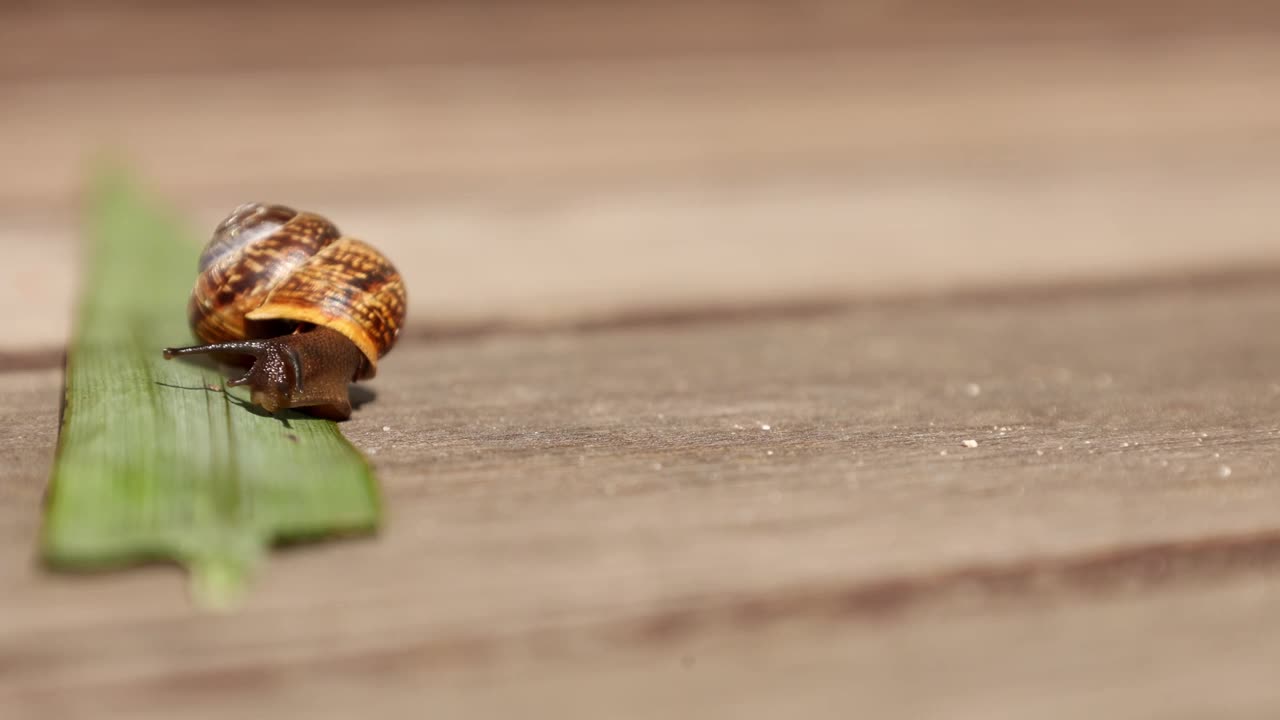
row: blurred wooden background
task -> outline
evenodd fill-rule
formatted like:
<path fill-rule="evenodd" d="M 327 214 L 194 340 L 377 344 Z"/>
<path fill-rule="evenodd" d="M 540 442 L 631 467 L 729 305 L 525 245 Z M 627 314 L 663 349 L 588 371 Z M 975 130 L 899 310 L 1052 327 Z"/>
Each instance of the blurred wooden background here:
<path fill-rule="evenodd" d="M 9 2 L 0 10 L 0 302 L 8 309 L 0 360 L 0 717 L 224 717 L 233 712 L 310 718 L 427 708 L 446 716 L 705 717 L 1276 717 L 1280 512 L 1275 481 L 1280 346 L 1268 331 L 1280 313 L 1280 8 L 1247 0 L 981 1 L 602 2 L 375 2 L 369 3 Z M 412 330 L 373 384 L 378 397 L 343 428 L 380 469 L 393 519 L 378 541 L 299 549 L 274 556 L 242 615 L 207 618 L 188 608 L 174 572 L 161 568 L 88 579 L 51 577 L 31 564 L 40 497 L 56 439 L 61 350 L 75 302 L 79 197 L 87 166 L 103 150 L 124 156 L 203 233 L 236 203 L 259 198 L 317 210 L 391 254 L 410 284 Z"/>
<path fill-rule="evenodd" d="M 935 290 L 1227 270 L 1277 262 L 1271 188 L 1280 162 L 1280 51 L 1275 42 L 1280 14 L 1256 2 L 893 2 L 507 2 L 335 4 L 19 3 L 0 19 L 0 244 L 7 252 L 1 301 L 49 309 L 10 323 L 7 344 L 48 347 L 64 338 L 74 286 L 75 201 L 89 159 L 104 149 L 122 150 L 159 189 L 192 211 L 200 234 L 237 203 L 260 198 L 323 210 L 348 231 L 383 245 L 404 267 L 415 293 L 414 320 L 432 327 L 545 321 L 759 302 L 808 302 Z"/>

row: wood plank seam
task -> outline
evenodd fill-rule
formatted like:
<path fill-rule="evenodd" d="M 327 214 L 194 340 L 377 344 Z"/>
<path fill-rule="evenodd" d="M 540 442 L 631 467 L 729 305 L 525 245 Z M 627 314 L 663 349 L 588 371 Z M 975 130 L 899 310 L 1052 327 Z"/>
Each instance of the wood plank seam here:
<path fill-rule="evenodd" d="M 410 342 L 451 342 L 507 334 L 536 334 L 556 332 L 605 332 L 614 330 L 668 327 L 752 321 L 813 318 L 863 307 L 888 308 L 921 305 L 944 305 L 998 303 L 1058 302 L 1074 298 L 1114 298 L 1180 290 L 1196 291 L 1230 289 L 1266 288 L 1280 282 L 1280 266 L 1254 263 L 1246 265 L 1166 274 L 1151 273 L 1133 277 L 1104 277 L 1030 285 L 972 286 L 937 292 L 908 292 L 897 295 L 880 294 L 863 296 L 797 298 L 756 303 L 748 302 L 679 307 L 635 306 L 596 316 L 591 315 L 550 318 L 543 321 L 493 319 L 488 321 L 448 322 L 433 318 L 410 325 L 403 337 Z M 12 351 L 0 351 L 0 373 L 54 368 L 62 365 L 66 352 L 61 348 L 45 347 Z"/>
<path fill-rule="evenodd" d="M 1050 557 L 1040 556 L 1003 564 L 978 564 L 941 572 L 822 587 L 788 588 L 770 594 L 755 594 L 699 605 L 692 603 L 627 620 L 579 624 L 572 627 L 544 626 L 507 636 L 457 633 L 346 654 L 339 652 L 297 658 L 286 667 L 275 662 L 238 663 L 234 666 L 183 670 L 129 682 L 134 687 L 151 685 L 171 691 L 178 688 L 280 681 L 282 675 L 357 667 L 364 672 L 420 671 L 495 664 L 509 655 L 571 656 L 592 645 L 658 649 L 686 642 L 698 634 L 720 631 L 755 632 L 786 621 L 858 623 L 901 621 L 928 608 L 959 612 L 1020 604 L 1049 604 L 1075 598 L 1099 599 L 1280 569 L 1280 529 L 1146 544 Z M 25 692 L 29 700 L 58 688 L 28 688 Z"/>

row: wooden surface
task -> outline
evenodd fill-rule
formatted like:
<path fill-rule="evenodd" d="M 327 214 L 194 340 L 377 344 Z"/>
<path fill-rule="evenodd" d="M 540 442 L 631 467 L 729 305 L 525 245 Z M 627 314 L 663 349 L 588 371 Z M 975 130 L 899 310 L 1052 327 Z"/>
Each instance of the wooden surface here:
<path fill-rule="evenodd" d="M 810 302 L 1010 284 L 1025 285 L 1280 265 L 1272 190 L 1280 161 L 1279 14 L 1255 2 L 1065 2 L 1061 7 L 990 1 L 962 13 L 946 2 L 804 2 L 541 3 L 382 3 L 363 11 L 283 7 L 252 11 L 143 3 L 93 10 L 0 11 L 0 161 L 0 243 L 11 260 L 0 271 L 0 302 L 48 309 L 9 320 L 5 342 L 30 348 L 57 347 L 66 335 L 76 283 L 74 207 L 88 158 L 109 148 L 128 156 L 160 190 L 192 213 L 194 230 L 205 234 L 231 207 L 255 198 L 321 210 L 346 230 L 382 246 L 402 266 L 414 295 L 414 321 L 434 327 L 547 324 L 698 307 Z M 315 34 L 345 49 L 294 41 Z"/>
<path fill-rule="evenodd" d="M 1275 336 L 1249 332 L 1280 315 L 1280 291 L 1156 291 L 1102 299 L 869 308 L 807 317 L 465 340 L 406 346 L 372 386 L 378 397 L 345 427 L 382 473 L 392 517 L 378 540 L 297 549 L 275 556 L 244 611 L 232 617 L 204 617 L 187 607 L 176 571 L 157 569 L 93 578 L 52 577 L 28 567 L 40 488 L 55 438 L 56 370 L 1 375 L 7 429 L 28 439 L 5 484 L 0 702 L 37 715 L 106 706 L 130 717 L 170 717 L 174 702 L 209 714 L 299 697 L 322 717 L 347 717 L 355 703 L 405 707 L 414 699 L 496 713 L 517 697 L 545 704 L 548 715 L 593 717 L 606 708 L 635 717 L 787 707 L 819 716 L 839 697 L 888 715 L 949 708 L 956 694 L 971 714 L 1042 707 L 1047 693 L 1078 692 L 1054 711 L 1070 717 L 1091 702 L 1133 713 L 1164 708 L 1224 709 L 1275 700 L 1271 676 L 1256 669 L 1273 663 L 1280 543 L 1280 489 L 1273 481 L 1280 428 Z M 1179 679 L 1194 671 L 1228 676 L 1238 689 L 1211 693 Z"/>
<path fill-rule="evenodd" d="M 0 718 L 342 717 L 439 715 L 445 717 L 1276 717 L 1280 587 L 1280 370 L 1280 243 L 1274 197 L 1280 174 L 1280 12 L 1249 2 L 950 3 L 560 2 L 285 4 L 250 11 L 245 3 L 13 4 L 0 13 L 0 303 L 11 309 L 0 349 Z M 204 233 L 233 204 L 261 197 L 315 209 L 388 251 L 409 280 L 412 323 L 345 432 L 375 463 L 388 497 L 389 525 L 380 538 L 276 552 L 240 614 L 209 617 L 190 608 L 179 572 L 163 566 L 85 578 L 48 574 L 32 562 L 42 495 L 57 437 L 61 349 L 76 293 L 79 186 L 88 153 L 114 145 Z"/>

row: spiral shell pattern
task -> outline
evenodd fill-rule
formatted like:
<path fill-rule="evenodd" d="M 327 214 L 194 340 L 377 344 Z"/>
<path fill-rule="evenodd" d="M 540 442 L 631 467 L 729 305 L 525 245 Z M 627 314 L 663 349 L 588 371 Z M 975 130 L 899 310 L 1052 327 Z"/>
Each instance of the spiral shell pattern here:
<path fill-rule="evenodd" d="M 199 261 L 199 274 L 187 311 L 194 334 L 205 343 L 276 336 L 292 332 L 305 324 L 330 328 L 348 337 L 369 360 L 363 378 L 374 375 L 377 361 L 393 347 L 403 324 L 408 300 L 401 276 L 386 257 L 363 241 L 343 236 L 331 222 L 315 214 L 300 212 L 286 206 L 251 203 L 237 208 L 215 230 Z"/>

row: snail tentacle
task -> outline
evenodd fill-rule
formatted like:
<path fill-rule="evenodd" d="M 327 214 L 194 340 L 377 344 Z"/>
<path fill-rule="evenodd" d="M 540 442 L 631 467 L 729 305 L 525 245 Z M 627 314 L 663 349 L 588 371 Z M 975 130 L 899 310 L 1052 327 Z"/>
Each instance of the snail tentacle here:
<path fill-rule="evenodd" d="M 232 354 L 249 355 L 255 360 L 243 376 L 227 381 L 229 387 L 246 386 L 250 388 L 252 401 L 272 413 L 289 408 L 320 408 L 315 414 L 343 419 L 350 415 L 348 384 L 360 373 L 363 357 L 353 343 L 335 331 L 324 328 L 316 328 L 309 331 L 271 338 L 164 349 L 166 359 L 184 355 L 211 354 Z"/>

